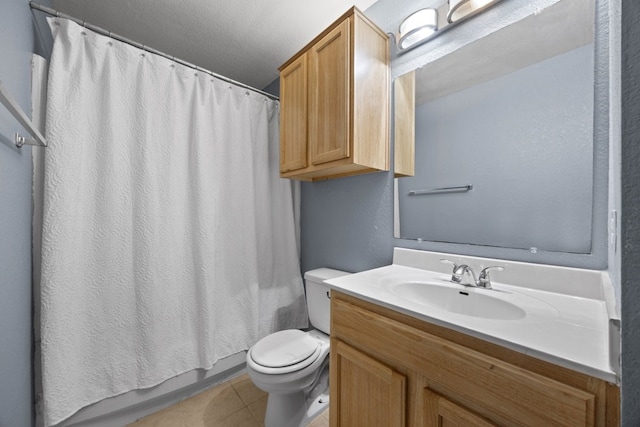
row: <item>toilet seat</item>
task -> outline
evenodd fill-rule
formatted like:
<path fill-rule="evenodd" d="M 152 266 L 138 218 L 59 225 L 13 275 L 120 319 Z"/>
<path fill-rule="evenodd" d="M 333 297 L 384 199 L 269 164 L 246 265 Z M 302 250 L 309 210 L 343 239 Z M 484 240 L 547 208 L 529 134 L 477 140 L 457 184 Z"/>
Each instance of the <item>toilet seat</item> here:
<path fill-rule="evenodd" d="M 247 360 L 252 369 L 258 372 L 269 374 L 284 374 L 294 372 L 305 368 L 313 363 L 319 356 L 321 352 L 321 347 L 320 342 L 309 334 L 303 331 L 291 329 L 277 332 L 263 338 L 250 349 Z"/>

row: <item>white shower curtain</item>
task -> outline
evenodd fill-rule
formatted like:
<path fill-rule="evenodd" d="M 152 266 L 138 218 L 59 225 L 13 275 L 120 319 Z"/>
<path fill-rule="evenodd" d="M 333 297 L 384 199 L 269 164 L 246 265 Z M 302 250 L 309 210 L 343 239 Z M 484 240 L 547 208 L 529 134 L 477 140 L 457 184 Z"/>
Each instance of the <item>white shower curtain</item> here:
<path fill-rule="evenodd" d="M 42 352 L 45 422 L 48 426 L 57 424 L 88 404 L 132 390 L 153 386 L 173 376 L 197 368 L 210 368 L 218 359 L 245 350 L 263 336 L 277 329 L 306 327 L 306 312 L 296 244 L 292 183 L 278 178 L 278 105 L 275 101 L 112 39 L 94 33 L 70 21 L 53 17 L 50 21 L 55 40 L 49 73 L 46 133 L 50 146 L 46 149 L 42 265 Z"/>

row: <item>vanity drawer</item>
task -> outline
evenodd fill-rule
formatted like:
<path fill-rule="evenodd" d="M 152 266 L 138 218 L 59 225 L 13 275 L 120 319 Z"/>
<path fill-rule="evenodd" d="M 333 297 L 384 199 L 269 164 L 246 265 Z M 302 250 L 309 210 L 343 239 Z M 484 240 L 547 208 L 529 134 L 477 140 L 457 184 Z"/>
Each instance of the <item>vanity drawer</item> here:
<path fill-rule="evenodd" d="M 441 335 L 437 336 L 419 328 L 381 314 L 382 309 L 377 305 L 374 311 L 364 308 L 368 303 L 353 304 L 353 299 L 334 292 L 332 300 L 332 340 L 339 339 L 408 376 L 408 421 L 409 425 L 431 426 L 434 418 L 423 396 L 437 396 L 451 403 L 450 407 L 461 407 L 483 420 L 496 425 L 513 426 L 579 426 L 610 425 L 606 419 L 606 404 L 607 386 L 606 382 L 577 373 L 583 380 L 585 387 L 578 388 L 575 381 L 570 385 L 557 380 L 566 376 L 566 369 L 558 367 L 562 372 L 549 375 L 556 379 L 529 370 L 523 365 L 518 366 L 501 359 L 447 339 Z"/>

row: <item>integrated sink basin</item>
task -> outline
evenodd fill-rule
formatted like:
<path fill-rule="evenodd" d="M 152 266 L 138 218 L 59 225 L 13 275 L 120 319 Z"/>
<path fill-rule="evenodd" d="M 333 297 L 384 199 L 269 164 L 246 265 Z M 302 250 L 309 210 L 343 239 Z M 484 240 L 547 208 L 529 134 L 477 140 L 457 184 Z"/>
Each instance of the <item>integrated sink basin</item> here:
<path fill-rule="evenodd" d="M 441 326 L 615 383 L 619 350 L 619 317 L 617 313 L 613 288 L 606 272 L 440 253 L 398 248 L 394 248 L 393 264 L 325 281 L 331 289 L 436 325 Z M 492 266 L 502 266 L 503 270 L 493 270 L 489 285 L 480 281 L 480 272 Z M 463 285 L 455 280 L 459 272 L 464 280 L 476 280 L 484 286 L 479 287 Z M 472 268 L 476 275 L 465 276 L 461 266 Z M 441 259 L 450 259 L 455 266 L 442 264 Z"/>
<path fill-rule="evenodd" d="M 607 272 L 448 254 L 401 248 L 394 248 L 393 264 L 325 281 L 331 289 L 381 306 L 432 324 L 445 327 L 562 366 L 615 383 L 617 379 L 620 341 L 620 320 L 615 305 L 615 294 Z M 482 282 L 483 287 L 467 286 L 455 281 L 459 272 L 464 280 L 480 280 L 480 273 L 493 266 L 504 267 L 493 271 L 490 283 Z M 463 266 L 472 269 L 477 275 L 464 276 Z M 441 259 L 451 260 L 446 266 Z"/>
<path fill-rule="evenodd" d="M 513 294 L 498 291 L 472 288 L 450 287 L 442 284 L 415 282 L 393 284 L 387 288 L 390 292 L 400 297 L 428 307 L 468 316 L 488 319 L 511 320 L 523 319 L 526 315 L 525 310 L 517 305 L 504 299 L 507 296 L 513 296 Z"/>

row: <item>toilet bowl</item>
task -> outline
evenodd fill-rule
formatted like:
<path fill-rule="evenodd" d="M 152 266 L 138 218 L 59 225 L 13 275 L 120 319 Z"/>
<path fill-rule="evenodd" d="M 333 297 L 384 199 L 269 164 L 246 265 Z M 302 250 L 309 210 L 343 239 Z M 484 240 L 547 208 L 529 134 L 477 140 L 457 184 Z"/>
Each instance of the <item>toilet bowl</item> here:
<path fill-rule="evenodd" d="M 328 392 L 329 382 L 329 361 L 330 289 L 323 284 L 324 280 L 350 274 L 346 272 L 325 268 L 305 272 L 306 298 L 310 324 L 315 328 L 305 331 L 292 329 L 276 332 L 258 341 L 247 353 L 247 373 L 255 385 L 268 393 L 267 408 L 265 418 L 265 427 L 303 427 L 327 408 L 329 400 Z"/>

